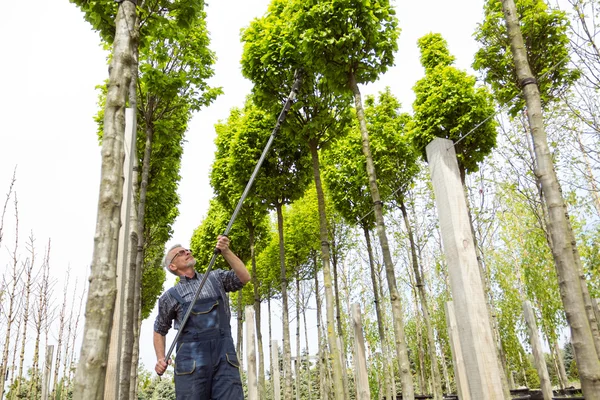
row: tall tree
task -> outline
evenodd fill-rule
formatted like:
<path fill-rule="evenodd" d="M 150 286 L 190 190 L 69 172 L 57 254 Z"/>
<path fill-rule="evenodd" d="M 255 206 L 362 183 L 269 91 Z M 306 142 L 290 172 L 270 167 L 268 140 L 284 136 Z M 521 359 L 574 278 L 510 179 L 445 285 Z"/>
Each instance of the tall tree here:
<path fill-rule="evenodd" d="M 122 182 L 124 153 L 123 140 L 125 125 L 125 110 L 132 73 L 132 53 L 133 43 L 129 28 L 135 25 L 136 15 L 136 5 L 130 1 L 125 1 L 118 4 L 118 10 L 115 22 L 115 30 L 112 62 L 110 70 L 105 113 L 102 152 L 102 161 L 96 231 L 90 278 L 84 333 L 81 350 L 81 356 L 75 379 L 74 399 L 99 400 L 103 398 L 107 356 L 116 295 L 117 242 L 123 189 Z"/>
<path fill-rule="evenodd" d="M 298 195 L 296 190 L 302 190 L 306 183 L 306 168 L 302 161 L 297 143 L 287 140 L 283 131 L 281 136 L 277 136 L 256 177 L 244 207 L 244 217 L 251 241 L 250 245 L 251 253 L 255 316 L 257 332 L 259 371 L 259 397 L 264 397 L 266 388 L 264 368 L 264 356 L 262 348 L 261 316 L 260 310 L 262 289 L 261 284 L 262 280 L 257 270 L 255 240 L 257 233 L 257 224 L 266 214 L 268 206 L 278 203 L 280 207 Z M 240 198 L 250 179 L 250 175 L 259 159 L 276 123 L 275 115 L 266 112 L 255 105 L 252 99 L 248 99 L 243 110 L 233 109 L 227 124 L 217 124 L 217 152 L 211 175 L 211 181 L 219 197 L 232 211 L 236 200 Z M 287 296 L 284 286 L 288 287 L 282 271 L 282 293 L 285 304 Z M 284 325 L 287 311 L 284 305 Z M 284 348 L 286 329 L 284 326 Z M 295 175 L 289 171 L 296 171 Z"/>
<path fill-rule="evenodd" d="M 303 83 L 298 95 L 298 102 L 292 108 L 288 116 L 288 125 L 298 141 L 307 145 L 311 156 L 313 176 L 318 198 L 320 222 L 321 257 L 323 264 L 323 272 L 327 321 L 327 336 L 331 353 L 336 398 L 344 398 L 344 392 L 339 349 L 335 333 L 334 310 L 330 264 L 329 243 L 325 202 L 320 175 L 319 149 L 327 144 L 332 136 L 343 134 L 347 116 L 346 108 L 347 96 L 334 93 L 323 75 L 317 75 L 300 60 L 293 37 L 299 27 L 289 23 L 298 15 L 287 1 L 275 0 L 264 17 L 254 20 L 248 28 L 243 32 L 242 39 L 245 43 L 242 61 L 242 73 L 253 81 L 255 85 L 253 89 L 257 103 L 266 109 L 279 108 L 278 102 L 286 96 L 292 83 L 294 70 L 299 67 L 303 74 Z"/>
<path fill-rule="evenodd" d="M 304 65 L 309 65 L 325 77 L 337 91 L 352 93 L 362 139 L 362 146 L 365 157 L 370 190 L 374 205 L 378 236 L 382 249 L 393 312 L 394 328 L 396 339 L 396 350 L 400 368 L 403 396 L 408 399 L 414 399 L 413 382 L 403 329 L 402 311 L 383 216 L 383 211 L 364 113 L 361 94 L 358 85 L 374 81 L 393 64 L 399 34 L 398 23 L 394 10 L 388 1 L 371 2 L 353 1 L 312 1 L 298 2 L 294 23 L 298 47 L 302 53 Z"/>
<path fill-rule="evenodd" d="M 416 96 L 413 106 L 414 114 L 408 127 L 417 147 L 425 156 L 425 148 L 436 136 L 454 141 L 461 177 L 464 183 L 465 173 L 478 171 L 478 165 L 496 144 L 496 123 L 492 118 L 494 111 L 491 95 L 485 87 L 477 87 L 475 78 L 453 66 L 455 58 L 449 53 L 447 43 L 440 34 L 431 33 L 420 38 L 418 42 L 421 53 L 421 63 L 425 69 L 425 77 L 418 81 L 413 89 Z"/>
<path fill-rule="evenodd" d="M 580 374 L 582 387 L 585 396 L 594 399 L 600 398 L 600 362 L 586 309 L 579 273 L 581 269 L 579 254 L 575 245 L 575 239 L 549 150 L 542 117 L 542 99 L 535 77 L 531 69 L 520 26 L 516 7 L 512 0 L 502 0 L 502 6 L 517 79 L 524 95 L 528 111 L 528 118 L 533 138 L 537 164 L 536 174 L 539 178 L 548 209 L 549 227 L 552 244 L 552 251 L 556 266 L 563 302 L 570 328 Z"/>
<path fill-rule="evenodd" d="M 568 21 L 564 12 L 550 9 L 543 0 L 517 0 L 517 12 L 520 17 L 523 39 L 523 50 L 528 54 L 530 69 L 537 80 L 542 108 L 558 99 L 580 75 L 579 71 L 569 68 L 570 59 L 568 46 L 569 40 L 566 34 L 568 27 Z M 487 0 L 484 7 L 485 19 L 478 27 L 475 38 L 482 45 L 475 55 L 474 68 L 483 72 L 485 80 L 492 87 L 494 95 L 500 104 L 508 106 L 512 117 L 522 111 L 527 102 L 521 91 L 522 84 L 519 80 L 515 64 L 512 60 L 511 39 L 503 23 L 504 19 L 501 0 Z"/>

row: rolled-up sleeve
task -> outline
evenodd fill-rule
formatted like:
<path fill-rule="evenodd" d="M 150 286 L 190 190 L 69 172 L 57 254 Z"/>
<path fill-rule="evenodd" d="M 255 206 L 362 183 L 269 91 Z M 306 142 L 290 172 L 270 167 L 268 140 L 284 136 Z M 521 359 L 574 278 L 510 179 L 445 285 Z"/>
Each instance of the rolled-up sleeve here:
<path fill-rule="evenodd" d="M 170 295 L 166 293 L 159 298 L 158 314 L 155 320 L 154 327 L 154 331 L 165 337 L 169 330 L 172 326 L 172 322 L 176 315 L 176 311 L 172 305 L 170 305 L 171 302 L 167 301 L 166 296 Z"/>
<path fill-rule="evenodd" d="M 223 287 L 226 292 L 233 292 L 242 289 L 244 285 L 236 274 L 235 271 L 231 270 L 227 271 L 223 270 L 218 270 L 217 272 L 222 283 Z"/>

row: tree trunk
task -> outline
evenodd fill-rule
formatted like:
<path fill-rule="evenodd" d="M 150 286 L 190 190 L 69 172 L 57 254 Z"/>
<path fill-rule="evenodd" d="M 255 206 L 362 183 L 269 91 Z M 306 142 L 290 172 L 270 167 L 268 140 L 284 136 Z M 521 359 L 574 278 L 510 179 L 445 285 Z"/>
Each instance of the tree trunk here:
<path fill-rule="evenodd" d="M 390 369 L 393 367 L 389 361 L 391 358 L 389 354 L 384 326 L 383 314 L 382 310 L 381 299 L 379 295 L 379 287 L 375 269 L 375 265 L 374 261 L 373 252 L 368 226 L 366 224 L 362 226 L 367 248 L 374 299 L 378 330 L 382 351 L 382 361 L 384 373 L 383 388 L 386 398 L 391 399 L 395 397 L 395 393 L 392 392 L 391 378 Z"/>
<path fill-rule="evenodd" d="M 136 6 L 133 2 L 125 1 L 118 4 L 112 62 L 110 67 L 108 89 L 106 100 L 102 146 L 101 180 L 99 193 L 98 210 L 88 296 L 84 332 L 79 362 L 76 373 L 73 396 L 74 400 L 101 400 L 104 395 L 104 385 L 106 366 L 116 294 L 117 243 L 122 195 L 124 149 L 123 142 L 125 123 L 125 110 L 131 77 L 132 55 L 132 41 L 129 28 L 134 26 L 136 18 Z"/>
<path fill-rule="evenodd" d="M 332 365 L 333 388 L 335 399 L 338 400 L 345 399 L 345 393 L 343 385 L 342 368 L 340 360 L 340 350 L 338 346 L 334 325 L 335 326 L 334 303 L 330 262 L 330 255 L 324 194 L 321 182 L 320 173 L 320 165 L 317 146 L 315 140 L 310 140 L 309 145 L 311 153 L 315 185 L 317 193 L 318 203 L 320 232 L 321 248 L 321 257 L 323 265 L 323 276 L 325 296 L 327 331 L 327 337 L 329 346 Z"/>
<path fill-rule="evenodd" d="M 415 276 L 417 291 L 420 300 L 422 316 L 426 327 L 429 357 L 430 358 L 433 388 L 433 398 L 436 400 L 441 400 L 443 395 L 440 372 L 436 352 L 436 346 L 429 310 L 426 292 L 417 255 L 417 251 L 412 229 L 403 199 L 400 199 L 400 207 L 407 231 L 410 245 L 410 252 L 412 260 L 413 271 Z"/>
<path fill-rule="evenodd" d="M 283 369 L 284 391 L 284 400 L 292 399 L 293 394 L 291 353 L 291 349 L 289 325 L 289 311 L 287 287 L 288 283 L 286 270 L 284 241 L 283 220 L 282 205 L 278 204 L 276 208 L 279 239 L 279 255 L 281 275 L 282 312 L 283 336 Z"/>
<path fill-rule="evenodd" d="M 568 379 L 565 368 L 561 351 L 559 347 L 558 340 L 555 338 L 552 342 L 550 347 L 554 355 L 554 359 L 556 363 L 557 374 L 559 378 L 560 387 L 563 391 L 567 387 L 568 383 Z"/>
<path fill-rule="evenodd" d="M 414 387 L 404 332 L 404 323 L 402 315 L 403 314 L 400 297 L 397 287 L 394 269 L 384 224 L 383 213 L 383 204 L 380 197 L 376 179 L 376 173 L 371 153 L 369 141 L 361 95 L 354 74 L 350 75 L 350 83 L 351 89 L 354 95 L 355 103 L 362 139 L 362 147 L 366 160 L 370 191 L 373 201 L 378 235 L 382 251 L 383 257 L 389 289 L 396 343 L 396 351 L 399 364 L 402 386 L 402 391 L 403 399 L 408 400 L 414 400 Z"/>
<path fill-rule="evenodd" d="M 536 81 L 530 69 L 517 15 L 516 7 L 513 0 L 502 0 L 503 9 L 518 79 L 522 87 L 527 106 L 529 123 L 533 138 L 537 162 L 536 175 L 540 181 L 547 204 L 549 220 L 549 229 L 553 244 L 552 251 L 556 266 L 561 296 L 571 332 L 571 336 L 580 376 L 582 389 L 587 400 L 600 400 L 600 362 L 587 312 L 581 285 L 578 266 L 580 262 L 573 238 L 572 229 L 556 175 L 543 124 L 540 96 Z"/>
<path fill-rule="evenodd" d="M 441 361 L 442 369 L 442 373 L 444 378 L 445 388 L 445 392 L 448 394 L 452 393 L 450 380 L 447 366 L 446 362 L 446 358 L 443 346 L 440 346 L 440 350 L 441 354 L 440 355 L 442 362 Z"/>

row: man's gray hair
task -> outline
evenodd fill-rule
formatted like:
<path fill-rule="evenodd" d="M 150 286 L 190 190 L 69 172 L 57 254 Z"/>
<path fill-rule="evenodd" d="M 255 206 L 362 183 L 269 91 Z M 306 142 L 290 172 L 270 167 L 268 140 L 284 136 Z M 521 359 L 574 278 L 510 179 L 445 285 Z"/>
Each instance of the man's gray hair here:
<path fill-rule="evenodd" d="M 172 258 L 168 259 L 168 256 L 170 252 L 174 249 L 180 247 L 184 247 L 180 244 L 175 244 L 169 248 L 164 255 L 162 262 L 163 267 L 167 269 L 167 271 L 168 271 L 177 276 L 179 276 L 173 271 L 169 268 L 169 266 L 172 260 Z"/>

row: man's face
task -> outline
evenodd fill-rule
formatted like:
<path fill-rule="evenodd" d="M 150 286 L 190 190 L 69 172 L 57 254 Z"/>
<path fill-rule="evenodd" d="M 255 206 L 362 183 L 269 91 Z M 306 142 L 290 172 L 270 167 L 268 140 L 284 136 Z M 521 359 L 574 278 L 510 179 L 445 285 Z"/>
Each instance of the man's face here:
<path fill-rule="evenodd" d="M 169 267 L 172 271 L 177 272 L 183 272 L 186 270 L 195 266 L 196 261 L 191 252 L 191 251 L 182 247 L 178 247 L 171 250 L 169 254 L 170 259 L 170 263 Z"/>

